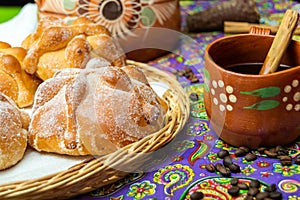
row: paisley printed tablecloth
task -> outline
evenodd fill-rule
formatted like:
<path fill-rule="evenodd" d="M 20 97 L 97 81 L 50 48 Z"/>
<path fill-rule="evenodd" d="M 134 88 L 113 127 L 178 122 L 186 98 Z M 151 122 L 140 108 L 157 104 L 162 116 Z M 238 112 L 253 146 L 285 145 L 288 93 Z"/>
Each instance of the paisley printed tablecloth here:
<path fill-rule="evenodd" d="M 173 200 L 186 199 L 190 191 L 202 188 L 203 193 L 213 199 L 232 199 L 227 190 L 231 178 L 225 178 L 218 174 L 209 172 L 205 169 L 205 165 L 209 163 L 215 164 L 221 161 L 217 156 L 217 152 L 222 149 L 227 150 L 232 153 L 236 148 L 230 146 L 225 143 L 211 130 L 210 125 L 205 112 L 203 100 L 203 82 L 201 73 L 204 63 L 204 55 L 205 47 L 211 42 L 217 38 L 224 36 L 224 33 L 218 32 L 209 32 L 205 33 L 190 34 L 189 36 L 193 42 L 182 39 L 180 46 L 174 52 L 149 63 L 150 64 L 162 70 L 175 74 L 187 93 L 188 94 L 195 93 L 200 97 L 196 100 L 190 98 L 191 110 L 191 116 L 186 126 L 180 134 L 179 138 L 174 140 L 169 153 L 161 153 L 161 157 L 151 163 L 159 163 L 159 167 L 155 168 L 146 173 L 134 173 L 115 183 L 78 197 L 73 199 L 86 200 L 92 199 L 115 200 L 135 199 L 162 200 Z M 243 158 L 239 157 L 233 157 L 234 162 L 238 163 L 241 168 L 241 172 L 236 174 L 232 174 L 232 177 L 238 177 L 243 181 L 247 182 L 254 178 L 260 180 L 264 187 L 274 183 L 276 184 L 277 190 L 283 194 L 283 199 L 294 200 L 300 200 L 300 166 L 295 164 L 288 166 L 282 166 L 277 159 L 268 158 L 257 153 L 258 159 L 254 161 L 248 162 Z M 280 22 L 282 16 L 286 9 L 292 8 L 300 11 L 300 5 L 297 1 L 281 0 L 257 0 L 257 5 L 261 14 L 261 23 L 276 25 Z M 183 28 L 186 26 L 185 19 L 186 14 L 195 11 L 201 11 L 221 1 L 191 1 L 183 0 L 180 2 L 182 17 L 182 24 Z M 199 79 L 199 83 L 193 83 L 184 76 L 180 76 L 177 72 L 186 68 L 190 68 Z M 290 156 L 294 157 L 300 154 L 300 139 L 289 147 L 289 152 Z"/>

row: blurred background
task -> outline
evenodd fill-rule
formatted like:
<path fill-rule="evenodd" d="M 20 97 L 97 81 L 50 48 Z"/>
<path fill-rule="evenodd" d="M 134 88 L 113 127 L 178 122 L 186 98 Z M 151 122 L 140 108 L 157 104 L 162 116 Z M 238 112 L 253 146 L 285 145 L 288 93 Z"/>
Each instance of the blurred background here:
<path fill-rule="evenodd" d="M 0 5 L 3 6 L 22 6 L 26 4 L 27 3 L 34 3 L 34 0 L 0 0 Z"/>
<path fill-rule="evenodd" d="M 21 7 L 28 3 L 34 3 L 34 0 L 0 0 L 0 23 L 2 23 L 10 19 L 17 14 L 21 9 Z"/>

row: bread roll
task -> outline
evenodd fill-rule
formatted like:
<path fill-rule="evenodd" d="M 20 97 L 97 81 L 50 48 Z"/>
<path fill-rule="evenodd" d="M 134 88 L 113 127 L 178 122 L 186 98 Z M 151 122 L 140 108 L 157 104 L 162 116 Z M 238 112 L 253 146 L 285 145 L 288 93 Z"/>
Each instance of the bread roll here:
<path fill-rule="evenodd" d="M 40 19 L 36 30 L 26 38 L 22 43 L 22 47 L 28 50 L 28 52 L 24 60 L 24 67 L 25 71 L 31 74 L 35 74 L 43 80 L 46 80 L 52 77 L 57 72 L 65 68 L 85 68 L 88 61 L 95 57 L 100 57 L 105 59 L 113 65 L 122 66 L 125 64 L 125 57 L 123 51 L 114 38 L 112 38 L 108 30 L 102 26 L 95 24 L 83 16 L 77 19 L 71 24 L 67 24 L 61 19 L 53 17 L 45 17 L 47 18 Z"/>
<path fill-rule="evenodd" d="M 27 53 L 25 49 L 21 47 L 11 47 L 8 43 L 0 42 L 0 91 L 9 97 L 20 107 L 26 107 L 32 105 L 35 92 L 37 88 L 41 81 L 41 80 L 36 77 L 25 72 L 22 68 L 22 64 L 23 60 Z"/>
<path fill-rule="evenodd" d="M 18 109 L 14 102 L 8 97 L 2 93 L 0 93 L 0 122 L 1 120 L 0 129 L 0 170 L 8 168 L 14 165 L 20 161 L 23 157 L 27 146 L 27 128 L 29 120 L 29 115 L 26 113 Z"/>
<path fill-rule="evenodd" d="M 141 70 L 134 66 L 126 66 L 121 68 L 113 66 L 107 66 L 95 69 L 67 69 L 63 70 L 41 84 L 37 91 L 33 107 L 32 119 L 29 128 L 29 144 L 39 151 L 44 151 L 72 155 L 103 155 L 114 151 L 126 145 L 139 140 L 148 135 L 160 129 L 164 124 L 164 114 L 166 110 L 166 105 L 155 93 L 150 86 L 145 76 Z"/>

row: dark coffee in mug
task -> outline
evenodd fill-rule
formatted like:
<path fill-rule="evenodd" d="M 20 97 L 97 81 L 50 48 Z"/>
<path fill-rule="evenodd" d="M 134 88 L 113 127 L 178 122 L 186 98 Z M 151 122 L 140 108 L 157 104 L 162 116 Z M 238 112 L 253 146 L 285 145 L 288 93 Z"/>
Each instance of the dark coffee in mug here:
<path fill-rule="evenodd" d="M 255 75 L 259 74 L 259 72 L 262 67 L 263 63 L 241 63 L 237 64 L 231 65 L 224 67 L 226 70 L 238 73 L 245 74 L 251 74 Z M 285 70 L 291 68 L 290 66 L 282 64 L 281 63 L 276 72 Z"/>

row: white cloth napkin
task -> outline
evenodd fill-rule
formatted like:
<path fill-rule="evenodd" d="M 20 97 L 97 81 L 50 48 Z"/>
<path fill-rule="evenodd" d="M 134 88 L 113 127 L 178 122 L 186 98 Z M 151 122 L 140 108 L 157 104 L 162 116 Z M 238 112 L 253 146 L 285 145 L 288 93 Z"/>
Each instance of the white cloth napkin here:
<path fill-rule="evenodd" d="M 29 3 L 24 6 L 20 11 L 17 16 L 16 16 L 10 20 L 1 24 L 0 25 L 0 41 L 3 41 L 8 43 L 12 46 L 20 46 L 22 42 L 28 34 L 32 33 L 35 29 L 37 25 L 37 5 L 32 3 Z"/>

